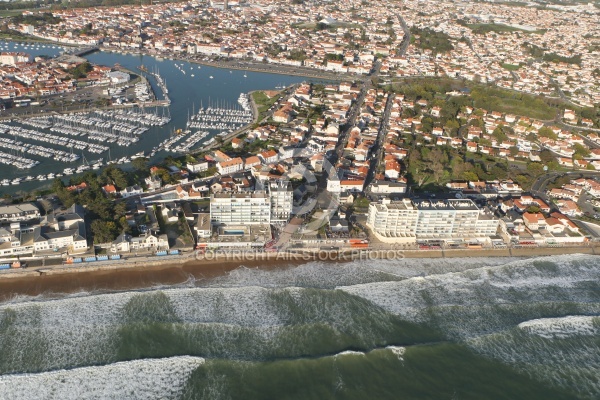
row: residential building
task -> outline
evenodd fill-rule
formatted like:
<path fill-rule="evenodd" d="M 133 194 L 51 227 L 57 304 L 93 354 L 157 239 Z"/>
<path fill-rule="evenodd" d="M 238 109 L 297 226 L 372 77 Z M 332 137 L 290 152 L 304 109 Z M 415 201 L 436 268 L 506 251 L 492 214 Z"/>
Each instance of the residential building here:
<path fill-rule="evenodd" d="M 224 161 L 218 162 L 217 165 L 218 172 L 222 175 L 230 174 L 244 170 L 244 165 L 243 160 L 239 157 Z"/>
<path fill-rule="evenodd" d="M 498 220 L 494 218 L 491 213 L 480 210 L 473 201 L 464 199 L 436 200 L 416 200 L 404 199 L 397 201 L 392 201 L 385 199 L 379 203 L 370 203 L 367 224 L 382 241 L 393 242 L 403 241 L 408 242 L 420 239 L 437 239 L 441 240 L 458 239 L 469 239 L 486 240 L 491 236 L 495 235 L 498 227 Z"/>
<path fill-rule="evenodd" d="M 168 250 L 169 248 L 168 238 L 166 234 L 157 235 L 149 232 L 136 237 L 134 237 L 125 233 L 121 234 L 111 245 L 111 251 L 115 253 L 149 250 L 153 251 Z"/>
<path fill-rule="evenodd" d="M 268 183 L 271 206 L 271 222 L 287 222 L 290 218 L 292 213 L 293 199 L 293 189 L 291 183 L 286 180 L 278 180 Z"/>
<path fill-rule="evenodd" d="M 133 196 L 138 195 L 143 193 L 143 189 L 138 185 L 134 185 L 126 188 L 121 191 L 120 194 L 123 198 L 127 198 Z"/>
<path fill-rule="evenodd" d="M 206 160 L 202 161 L 201 161 L 194 163 L 187 163 L 186 167 L 190 172 L 195 173 L 202 172 L 208 170 L 209 166 L 209 162 Z"/>
<path fill-rule="evenodd" d="M 251 193 L 222 193 L 212 194 L 210 198 L 210 217 L 212 225 L 241 225 L 270 224 L 271 204 L 269 195 L 265 192 L 260 191 Z"/>
<path fill-rule="evenodd" d="M 209 238 L 212 232 L 211 226 L 211 222 L 210 213 L 200 213 L 198 216 L 196 225 L 193 227 L 196 232 L 198 239 L 202 239 Z"/>
<path fill-rule="evenodd" d="M 40 213 L 38 208 L 34 205 L 30 203 L 24 203 L 22 204 L 14 205 L 0 206 L 0 222 L 15 222 L 26 221 L 40 218 Z"/>

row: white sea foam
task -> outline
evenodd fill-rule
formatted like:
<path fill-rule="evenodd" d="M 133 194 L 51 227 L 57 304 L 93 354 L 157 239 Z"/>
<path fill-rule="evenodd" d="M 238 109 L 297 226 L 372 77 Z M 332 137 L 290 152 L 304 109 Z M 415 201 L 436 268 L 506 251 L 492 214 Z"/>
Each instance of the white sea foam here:
<path fill-rule="evenodd" d="M 386 349 L 389 349 L 393 354 L 397 356 L 400 361 L 404 361 L 404 359 L 403 357 L 406 351 L 406 349 L 405 347 L 395 346 L 387 346 Z"/>
<path fill-rule="evenodd" d="M 488 257 L 490 258 L 469 258 L 453 259 L 453 263 L 445 259 L 439 258 L 380 260 L 359 260 L 347 263 L 310 262 L 299 266 L 269 270 L 241 267 L 224 276 L 215 278 L 204 282 L 198 282 L 199 285 L 215 287 L 227 287 L 254 286 L 271 288 L 276 287 L 299 287 L 332 288 L 339 286 L 349 286 L 364 283 L 388 281 L 393 281 L 409 277 L 442 274 L 487 266 L 502 265 L 516 258 Z"/>
<path fill-rule="evenodd" d="M 339 353 L 335 355 L 335 357 L 344 356 L 349 356 L 347 355 L 356 356 L 364 356 L 365 354 L 364 352 L 352 351 L 348 350 Z"/>
<path fill-rule="evenodd" d="M 118 315 L 115 311 L 115 304 L 104 296 L 77 296 L 59 300 L 25 302 L 0 306 L 0 319 L 5 318 L 12 320 L 7 329 L 0 337 L 0 347 L 5 356 L 11 358 L 9 370 L 19 372 L 19 365 L 25 365 L 31 356 L 27 351 L 39 352 L 37 368 L 50 369 L 81 365 L 87 363 L 104 363 L 113 361 L 115 351 L 111 343 L 112 334 L 118 321 Z"/>
<path fill-rule="evenodd" d="M 587 336 L 600 335 L 600 317 L 584 316 L 568 316 L 560 318 L 551 318 L 537 319 L 521 323 L 517 326 L 522 330 L 530 334 L 537 335 L 546 338 L 564 338 L 572 336 L 578 336 L 583 335 Z M 596 324 L 593 323 L 596 319 Z"/>
<path fill-rule="evenodd" d="M 441 331 L 454 338 L 464 338 L 492 332 L 514 326 L 514 320 L 499 312 L 501 310 L 507 311 L 514 306 L 518 306 L 520 311 L 526 307 L 541 307 L 546 303 L 570 301 L 578 302 L 579 312 L 592 314 L 600 312 L 600 306 L 597 302 L 597 291 L 600 287 L 600 265 L 598 257 L 583 255 L 570 255 L 554 257 L 543 257 L 532 260 L 518 260 L 505 265 L 472 269 L 467 271 L 413 278 L 395 282 L 371 283 L 337 288 L 352 294 L 362 297 L 403 318 L 415 322 L 425 322 L 439 326 Z"/>
<path fill-rule="evenodd" d="M 196 357 L 183 356 L 164 359 L 154 359 L 130 361 L 101 366 L 87 367 L 34 374 L 10 375 L 0 376 L 0 399 L 15 400 L 44 399 L 48 400 L 117 399 L 152 399 L 175 398 L 180 397 L 184 386 L 193 371 L 204 363 L 204 359 Z"/>

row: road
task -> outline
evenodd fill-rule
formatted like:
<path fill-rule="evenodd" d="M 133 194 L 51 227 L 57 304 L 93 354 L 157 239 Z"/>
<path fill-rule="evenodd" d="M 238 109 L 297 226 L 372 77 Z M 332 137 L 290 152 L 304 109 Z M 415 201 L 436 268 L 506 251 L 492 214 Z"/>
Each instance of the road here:
<path fill-rule="evenodd" d="M 391 110 L 395 97 L 395 93 L 390 93 L 387 98 L 386 106 L 382 114 L 377 139 L 371 150 L 372 155 L 369 171 L 365 180 L 365 190 L 374 178 L 378 164 L 381 162 L 383 149 L 383 143 L 388 131 L 388 123 Z"/>
<path fill-rule="evenodd" d="M 399 56 L 403 56 L 405 55 L 411 40 L 411 35 L 410 30 L 408 26 L 402 16 L 398 15 L 398 18 L 402 27 L 404 34 L 403 40 L 399 48 Z"/>
<path fill-rule="evenodd" d="M 379 71 L 381 67 L 381 61 L 375 61 L 374 68 L 364 82 L 358 97 L 352 106 L 345 123 L 341 131 L 334 153 L 329 158 L 329 162 L 335 166 L 339 158 L 343 156 L 343 152 L 348 140 L 350 131 L 355 127 L 356 119 L 359 115 L 367 93 L 373 86 L 371 78 L 375 78 L 379 75 Z"/>
<path fill-rule="evenodd" d="M 600 171 L 589 171 L 584 171 L 560 172 L 550 172 L 542 175 L 537 178 L 532 185 L 531 192 L 534 193 L 544 193 L 547 185 L 548 184 L 556 179 L 561 176 L 567 175 L 573 179 L 577 179 L 578 177 L 582 176 L 587 178 L 600 177 Z"/>

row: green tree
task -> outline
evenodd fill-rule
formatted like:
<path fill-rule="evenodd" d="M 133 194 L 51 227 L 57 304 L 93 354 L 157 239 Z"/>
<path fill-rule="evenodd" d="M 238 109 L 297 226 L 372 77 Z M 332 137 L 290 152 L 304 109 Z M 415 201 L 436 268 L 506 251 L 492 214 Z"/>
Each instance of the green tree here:
<path fill-rule="evenodd" d="M 133 168 L 139 171 L 146 171 L 148 167 L 148 158 L 142 157 L 133 160 L 132 163 Z"/>
<path fill-rule="evenodd" d="M 550 139 L 555 140 L 557 139 L 557 134 L 553 132 L 553 130 L 547 127 L 543 127 L 538 130 L 538 135 L 544 137 L 546 137 Z"/>
<path fill-rule="evenodd" d="M 91 229 L 94 239 L 94 243 L 98 244 L 101 243 L 108 243 L 113 241 L 118 235 L 118 229 L 116 223 L 112 221 L 108 221 L 94 220 L 91 224 Z"/>
<path fill-rule="evenodd" d="M 506 134 L 503 129 L 503 125 L 501 124 L 497 126 L 492 133 L 492 136 L 496 139 L 498 143 L 501 143 L 508 139 L 507 135 Z"/>
<path fill-rule="evenodd" d="M 542 162 L 546 164 L 547 164 L 555 160 L 555 156 L 554 155 L 550 150 L 546 149 L 545 149 L 541 151 L 539 155 Z"/>
<path fill-rule="evenodd" d="M 534 176 L 536 176 L 540 175 L 544 173 L 543 165 L 541 163 L 537 162 L 529 162 L 527 165 L 527 171 Z"/>
<path fill-rule="evenodd" d="M 577 159 L 581 159 L 587 157 L 589 157 L 591 153 L 589 149 L 583 145 L 579 143 L 577 143 L 573 146 L 574 152 L 574 158 Z"/>
<path fill-rule="evenodd" d="M 476 173 L 472 171 L 467 171 L 463 173 L 462 178 L 463 179 L 469 181 L 478 181 L 479 179 Z"/>

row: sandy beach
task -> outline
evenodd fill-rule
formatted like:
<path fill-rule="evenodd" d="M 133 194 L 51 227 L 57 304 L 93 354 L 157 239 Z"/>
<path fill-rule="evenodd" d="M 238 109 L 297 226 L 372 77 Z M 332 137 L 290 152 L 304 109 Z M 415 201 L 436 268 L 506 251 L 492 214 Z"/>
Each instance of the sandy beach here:
<path fill-rule="evenodd" d="M 35 296 L 44 293 L 72 293 L 82 291 L 120 291 L 145 288 L 162 285 L 174 285 L 186 282 L 191 279 L 202 280 L 224 275 L 240 267 L 265 269 L 286 268 L 314 261 L 329 262 L 334 269 L 337 263 L 353 261 L 353 257 L 332 252 L 321 252 L 315 254 L 293 255 L 282 253 L 262 253 L 253 258 L 227 257 L 221 256 L 197 260 L 188 258 L 164 260 L 151 259 L 145 262 L 138 261 L 118 263 L 92 264 L 88 266 L 59 266 L 52 268 L 34 268 L 8 272 L 0 274 L 0 302 L 20 295 Z M 384 251 L 372 252 L 367 258 L 375 263 L 378 259 L 427 258 L 508 257 L 527 257 L 569 254 L 600 254 L 600 247 L 581 247 L 498 249 L 410 251 Z"/>

